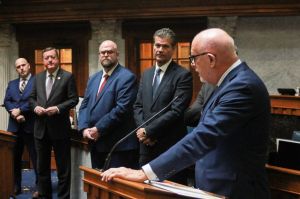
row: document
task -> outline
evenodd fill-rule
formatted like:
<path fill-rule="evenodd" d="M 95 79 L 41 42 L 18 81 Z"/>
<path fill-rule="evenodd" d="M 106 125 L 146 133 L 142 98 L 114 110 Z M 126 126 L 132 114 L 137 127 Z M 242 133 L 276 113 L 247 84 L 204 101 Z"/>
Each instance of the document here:
<path fill-rule="evenodd" d="M 145 183 L 162 189 L 175 193 L 182 196 L 195 198 L 202 199 L 224 199 L 225 197 L 216 196 L 194 188 L 185 186 L 168 183 L 153 181 L 146 180 Z"/>

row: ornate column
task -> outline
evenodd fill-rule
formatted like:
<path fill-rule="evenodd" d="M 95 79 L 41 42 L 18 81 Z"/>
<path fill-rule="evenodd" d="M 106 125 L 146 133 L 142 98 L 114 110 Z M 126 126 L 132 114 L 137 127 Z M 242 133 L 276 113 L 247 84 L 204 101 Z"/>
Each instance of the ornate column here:
<path fill-rule="evenodd" d="M 12 28 L 10 24 L 0 24 L 0 104 L 3 104 L 6 88 L 9 80 L 10 80 L 17 77 L 17 75 L 15 71 L 13 60 L 17 57 L 17 47 L 15 40 L 15 36 Z M 8 115 L 4 107 L 1 107 L 0 110 L 0 129 L 2 130 L 6 130 L 7 128 L 8 119 Z"/>

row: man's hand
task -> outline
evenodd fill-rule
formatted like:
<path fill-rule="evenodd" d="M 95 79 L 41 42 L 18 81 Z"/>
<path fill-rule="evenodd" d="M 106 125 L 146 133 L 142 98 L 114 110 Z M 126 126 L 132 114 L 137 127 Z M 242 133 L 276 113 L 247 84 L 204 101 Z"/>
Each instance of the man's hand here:
<path fill-rule="evenodd" d="M 145 128 L 141 128 L 137 130 L 136 134 L 139 141 L 140 142 L 142 142 L 147 138 L 145 132 Z"/>
<path fill-rule="evenodd" d="M 22 115 L 18 115 L 16 118 L 17 122 L 20 123 L 25 122 L 25 117 Z"/>
<path fill-rule="evenodd" d="M 49 116 L 51 116 L 58 113 L 58 109 L 57 106 L 51 106 L 53 107 L 48 107 L 46 110 L 46 114 Z"/>
<path fill-rule="evenodd" d="M 85 138 L 96 141 L 99 137 L 100 135 L 98 132 L 97 128 L 95 127 L 91 128 L 84 129 L 83 134 L 83 138 Z"/>
<path fill-rule="evenodd" d="M 135 170 L 123 167 L 118 167 L 120 168 L 112 168 L 106 171 L 101 174 L 101 180 L 107 182 L 113 179 L 114 178 L 120 178 L 132 181 L 141 182 L 143 182 L 148 179 L 143 170 Z"/>
<path fill-rule="evenodd" d="M 96 139 L 97 141 L 100 135 L 100 133 L 99 133 L 97 128 L 96 127 L 92 127 L 91 129 L 90 127 L 90 134 L 96 142 Z"/>
<path fill-rule="evenodd" d="M 15 108 L 11 110 L 11 113 L 12 117 L 16 119 L 21 113 L 21 110 L 19 108 Z"/>
<path fill-rule="evenodd" d="M 44 108 L 40 106 L 36 106 L 34 110 L 34 111 L 37 115 L 41 116 L 45 114 L 46 114 L 46 109 L 44 109 Z"/>

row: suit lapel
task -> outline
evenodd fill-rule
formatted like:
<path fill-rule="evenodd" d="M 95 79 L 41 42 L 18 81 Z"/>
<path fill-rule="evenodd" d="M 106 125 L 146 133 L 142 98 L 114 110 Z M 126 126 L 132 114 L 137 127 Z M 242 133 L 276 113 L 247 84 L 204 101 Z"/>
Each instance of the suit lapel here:
<path fill-rule="evenodd" d="M 32 85 L 33 81 L 33 77 L 31 74 L 31 76 L 27 83 L 23 92 L 22 96 L 28 96 L 28 92 L 31 92 Z"/>
<path fill-rule="evenodd" d="M 98 83 L 99 82 L 97 86 L 97 91 L 95 93 L 95 97 L 94 95 L 95 102 L 93 107 L 93 109 L 100 100 L 106 91 L 110 86 L 114 80 L 117 77 L 118 73 L 119 69 L 120 71 L 120 65 L 118 65 L 114 70 L 112 74 L 111 74 L 107 80 L 107 81 L 102 91 L 99 95 L 100 96 L 96 97 L 98 91 L 99 85 L 100 82 L 103 74 L 103 70 L 100 74 L 99 79 Z"/>
<path fill-rule="evenodd" d="M 63 73 L 62 69 L 59 68 L 59 69 L 56 76 L 55 80 L 50 93 L 49 96 L 48 101 L 52 98 L 54 91 L 58 88 L 61 83 L 61 81 L 63 77 Z M 44 86 L 45 90 L 45 97 L 46 95 L 46 89 Z M 46 81 L 46 74 L 45 76 L 45 83 Z M 46 83 L 45 84 L 46 86 Z"/>
<path fill-rule="evenodd" d="M 157 100 L 159 96 L 164 90 L 164 89 L 168 89 L 165 85 L 172 79 L 172 75 L 174 70 L 173 64 L 173 60 L 169 65 L 162 79 L 156 92 L 156 95 L 154 99 L 153 100 L 153 104 L 154 104 L 156 100 Z"/>

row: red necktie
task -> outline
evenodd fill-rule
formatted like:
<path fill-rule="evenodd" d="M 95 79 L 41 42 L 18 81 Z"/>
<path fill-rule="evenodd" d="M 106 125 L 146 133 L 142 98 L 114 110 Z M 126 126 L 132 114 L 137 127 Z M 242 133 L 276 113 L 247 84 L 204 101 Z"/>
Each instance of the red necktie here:
<path fill-rule="evenodd" d="M 110 75 L 105 74 L 103 78 L 104 78 L 104 79 L 98 91 L 97 96 L 97 98 L 102 91 L 106 83 L 109 76 Z"/>

